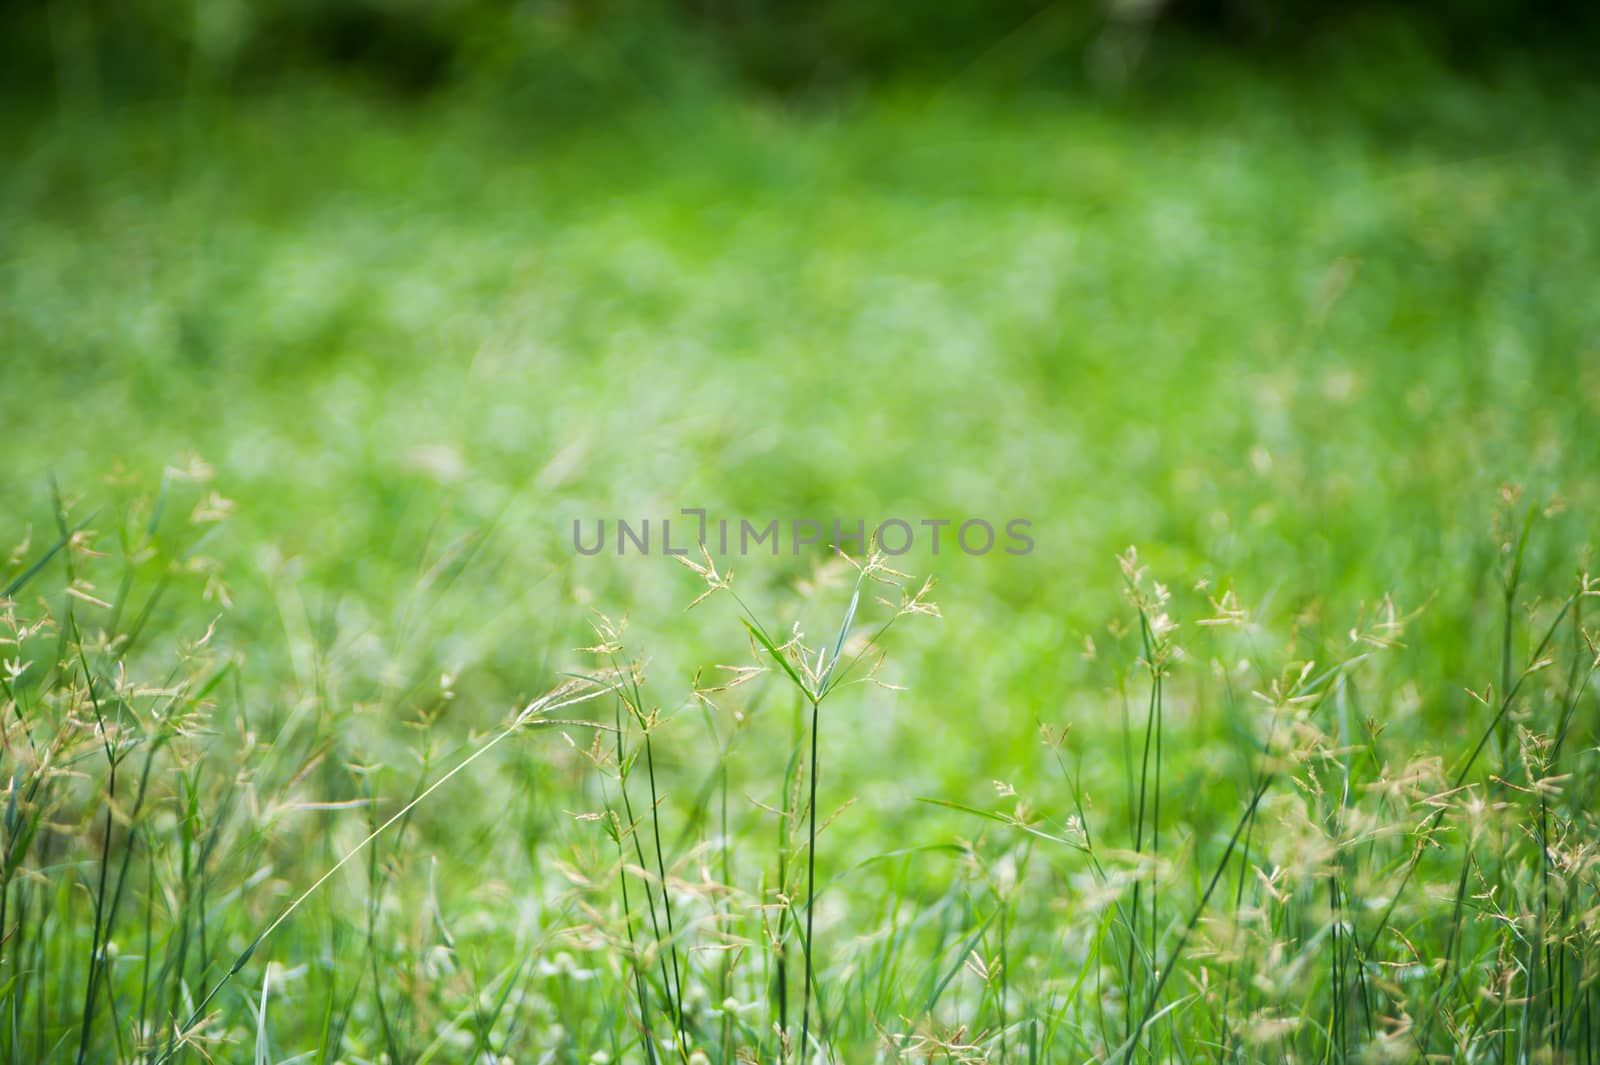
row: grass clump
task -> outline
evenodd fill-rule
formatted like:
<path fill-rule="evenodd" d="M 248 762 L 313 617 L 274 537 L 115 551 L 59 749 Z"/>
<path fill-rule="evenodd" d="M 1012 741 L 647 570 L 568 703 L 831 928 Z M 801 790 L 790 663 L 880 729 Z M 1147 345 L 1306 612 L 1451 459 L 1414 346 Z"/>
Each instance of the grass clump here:
<path fill-rule="evenodd" d="M 567 1060 L 725 1061 L 1138 1059 L 1202 1054 L 1227 1060 L 1562 1059 L 1591 1051 L 1600 960 L 1591 919 L 1600 906 L 1593 681 L 1600 649 L 1582 618 L 1600 585 L 1584 574 L 1560 597 L 1528 597 L 1522 574 L 1543 515 L 1506 492 L 1497 558 L 1508 631 L 1484 636 L 1500 653 L 1482 687 L 1456 696 L 1468 727 L 1434 743 L 1419 729 L 1421 695 L 1399 667 L 1417 613 L 1382 598 L 1340 628 L 1250 610 L 1233 587 L 1176 593 L 1131 549 L 1120 559 L 1128 610 L 1094 660 L 1125 644 L 1133 657 L 1110 668 L 1106 708 L 1120 707 L 1122 737 L 1084 735 L 1039 706 L 1037 761 L 1052 770 L 1031 784 L 924 797 L 955 829 L 892 845 L 852 801 L 823 805 L 823 732 L 852 726 L 845 687 L 918 701 L 883 678 L 885 637 L 901 618 L 939 610 L 880 553 L 823 564 L 795 601 L 741 591 L 710 554 L 688 566 L 704 584 L 695 605 L 744 630 L 747 657 L 664 707 L 651 702 L 643 660 L 627 657 L 624 625 L 599 618 L 589 667 L 451 753 L 426 752 L 409 784 L 387 787 L 371 763 L 329 765 L 330 737 L 263 725 L 246 707 L 243 656 L 224 649 L 225 617 L 189 641 L 150 641 L 147 623 L 170 590 L 216 606 L 221 577 L 197 552 L 223 509 L 214 494 L 172 480 L 117 522 L 117 551 L 58 499 L 56 538 L 14 553 L 5 601 L 7 786 L 0 899 L 6 929 L 1 1036 L 13 1060 L 171 1061 L 239 1055 L 410 1062 L 539 1054 Z M 547 749 L 557 733 L 582 769 L 549 831 L 566 857 L 529 866 L 525 883 L 474 909 L 437 880 L 473 815 L 451 792 L 485 785 L 503 748 Z M 807 611 L 844 604 L 824 643 L 762 620 L 789 602 Z M 294 819 L 312 810 L 366 825 L 307 853 Z M 819 854 L 825 829 L 850 824 L 875 850 L 856 862 Z M 165 534 L 162 523 L 185 491 L 198 498 L 184 535 Z M 1196 794 L 1190 780 L 1215 766 L 1224 781 Z M 610 719 L 567 709 L 611 702 Z"/>

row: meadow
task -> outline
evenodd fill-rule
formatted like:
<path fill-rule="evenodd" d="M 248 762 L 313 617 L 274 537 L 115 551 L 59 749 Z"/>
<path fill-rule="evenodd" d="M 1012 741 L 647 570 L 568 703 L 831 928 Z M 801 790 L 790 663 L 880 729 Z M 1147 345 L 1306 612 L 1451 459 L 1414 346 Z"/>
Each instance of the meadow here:
<path fill-rule="evenodd" d="M 1201 61 L 1122 93 L 913 85 L 799 105 L 699 84 L 562 119 L 468 91 L 413 101 L 317 82 L 251 95 L 10 114 L 0 193 L 0 358 L 6 390 L 0 866 L 0 1057 L 13 1062 L 517 1062 L 1594 1061 L 1600 1049 L 1600 770 L 1594 554 L 1600 487 L 1600 160 L 1595 91 L 1511 62 L 1471 78 L 1420 56 L 1381 70 L 1353 58 L 1310 72 Z M 806 549 L 701 555 L 575 551 L 573 522 L 679 518 L 684 507 L 749 521 L 1029 520 L 1028 554 Z"/>

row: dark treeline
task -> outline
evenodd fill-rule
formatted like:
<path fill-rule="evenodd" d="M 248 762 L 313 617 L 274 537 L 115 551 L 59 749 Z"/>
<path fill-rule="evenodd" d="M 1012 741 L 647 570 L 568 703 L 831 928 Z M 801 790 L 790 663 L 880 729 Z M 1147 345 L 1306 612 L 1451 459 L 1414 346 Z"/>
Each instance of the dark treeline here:
<path fill-rule="evenodd" d="M 201 88 L 247 89 L 296 75 L 353 77 L 402 93 L 427 93 L 467 83 L 530 87 L 551 99 L 658 84 L 686 72 L 783 93 L 828 89 L 887 79 L 958 77 L 1000 66 L 1006 74 L 1057 82 L 1127 74 L 1154 48 L 1198 43 L 1278 61 L 1345 33 L 1400 34 L 1452 62 L 1472 65 L 1510 50 L 1575 64 L 1600 36 L 1600 18 L 1591 5 L 1563 2 L 1528 6 L 1511 0 L 1455 0 L 1451 4 L 1365 6 L 1322 0 L 943 0 L 936 4 L 906 5 L 858 0 L 593 0 L 589 2 L 470 0 L 53 0 L 46 3 L 0 0 L 0 90 L 14 99 L 70 95 L 110 98 L 161 97 Z"/>

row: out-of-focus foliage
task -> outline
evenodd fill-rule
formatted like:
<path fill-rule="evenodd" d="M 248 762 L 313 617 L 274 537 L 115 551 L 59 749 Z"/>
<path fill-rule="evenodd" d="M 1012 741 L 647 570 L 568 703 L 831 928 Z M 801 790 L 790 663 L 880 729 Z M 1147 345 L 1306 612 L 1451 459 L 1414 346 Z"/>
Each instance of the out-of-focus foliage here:
<path fill-rule="evenodd" d="M 0 89 L 16 96 L 43 93 L 169 94 L 202 84 L 259 85 L 289 73 L 338 73 L 413 94 L 468 82 L 534 94 L 545 105 L 577 105 L 593 99 L 653 93 L 662 82 L 690 71 L 782 91 L 836 88 L 878 79 L 967 77 L 997 68 L 1060 84 L 1082 78 L 1122 80 L 1155 43 L 1200 37 L 1269 59 L 1292 57 L 1332 35 L 1372 32 L 1414 36 L 1464 62 L 1510 46 L 1581 57 L 1600 23 L 1586 4 L 1522 5 L 1506 0 L 1473 0 L 1420 11 L 1333 3 L 1266 0 L 958 0 L 916 7 L 851 0 L 715 0 L 560 2 L 485 0 L 209 0 L 185 4 L 143 0 L 63 0 L 54 4 L 0 4 Z"/>

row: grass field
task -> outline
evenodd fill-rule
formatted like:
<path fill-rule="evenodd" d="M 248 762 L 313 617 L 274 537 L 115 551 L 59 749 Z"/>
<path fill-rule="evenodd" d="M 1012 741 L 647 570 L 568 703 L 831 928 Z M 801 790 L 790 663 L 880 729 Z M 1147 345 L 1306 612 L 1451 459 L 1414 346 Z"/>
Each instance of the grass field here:
<path fill-rule="evenodd" d="M 236 100 L 11 116 L 0 193 L 0 358 L 6 387 L 4 727 L 0 915 L 0 1055 L 9 1061 L 601 1062 L 868 1061 L 1593 1061 L 1600 1052 L 1600 764 L 1592 569 L 1600 485 L 1600 155 L 1592 92 L 1510 68 L 1473 83 L 1431 67 L 1382 76 L 1358 65 L 1295 77 L 1203 64 L 1158 90 L 1094 97 L 889 90 L 822 110 L 699 92 L 561 123 L 468 96 L 405 105 L 323 87 Z M 838 558 L 823 548 L 717 559 L 707 574 L 659 555 L 575 552 L 573 521 L 676 518 L 686 506 L 737 521 L 1030 520 L 1033 552 Z"/>

